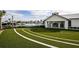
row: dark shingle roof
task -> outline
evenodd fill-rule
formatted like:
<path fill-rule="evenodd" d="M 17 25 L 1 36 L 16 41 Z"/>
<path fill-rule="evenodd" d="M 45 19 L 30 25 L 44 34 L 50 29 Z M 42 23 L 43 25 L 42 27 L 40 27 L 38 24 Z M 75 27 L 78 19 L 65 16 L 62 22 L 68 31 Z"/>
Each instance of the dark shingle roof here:
<path fill-rule="evenodd" d="M 79 19 L 79 13 L 75 13 L 77 14 L 73 14 L 61 15 L 64 17 L 70 19 Z"/>

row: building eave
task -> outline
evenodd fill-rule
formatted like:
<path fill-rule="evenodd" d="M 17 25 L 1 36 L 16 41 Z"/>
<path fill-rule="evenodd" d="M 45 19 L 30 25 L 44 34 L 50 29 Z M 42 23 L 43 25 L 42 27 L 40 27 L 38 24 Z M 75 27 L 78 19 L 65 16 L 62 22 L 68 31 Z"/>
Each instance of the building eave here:
<path fill-rule="evenodd" d="M 59 17 L 63 18 L 69 21 L 69 19 L 62 16 L 60 15 L 54 14 L 50 16 L 44 20 L 44 22 L 55 15 Z"/>

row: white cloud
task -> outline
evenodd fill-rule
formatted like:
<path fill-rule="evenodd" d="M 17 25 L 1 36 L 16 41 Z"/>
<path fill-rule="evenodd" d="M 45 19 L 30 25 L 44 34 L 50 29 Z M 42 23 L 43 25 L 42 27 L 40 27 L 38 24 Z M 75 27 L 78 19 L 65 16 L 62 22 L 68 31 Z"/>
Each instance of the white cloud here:
<path fill-rule="evenodd" d="M 35 10 L 31 11 L 32 15 L 43 15 L 47 16 L 51 14 L 52 12 L 52 10 Z"/>
<path fill-rule="evenodd" d="M 59 12 L 60 15 L 68 14 L 72 14 L 79 13 L 79 11 L 75 11 L 67 10 L 53 10 L 53 12 Z"/>
<path fill-rule="evenodd" d="M 31 11 L 31 15 L 32 15 L 30 20 L 44 20 L 44 19 L 52 14 L 52 10 L 33 10 Z"/>

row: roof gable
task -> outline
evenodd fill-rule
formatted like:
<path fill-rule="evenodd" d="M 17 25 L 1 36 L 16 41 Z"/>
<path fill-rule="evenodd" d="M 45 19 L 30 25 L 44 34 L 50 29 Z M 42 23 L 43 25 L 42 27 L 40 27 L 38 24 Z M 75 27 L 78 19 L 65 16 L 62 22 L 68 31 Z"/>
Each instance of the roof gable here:
<path fill-rule="evenodd" d="M 68 20 L 70 20 L 62 16 L 55 14 L 52 15 L 48 17 L 48 18 L 43 21 L 45 21 L 49 19 L 54 16 L 57 16 L 64 19 Z"/>

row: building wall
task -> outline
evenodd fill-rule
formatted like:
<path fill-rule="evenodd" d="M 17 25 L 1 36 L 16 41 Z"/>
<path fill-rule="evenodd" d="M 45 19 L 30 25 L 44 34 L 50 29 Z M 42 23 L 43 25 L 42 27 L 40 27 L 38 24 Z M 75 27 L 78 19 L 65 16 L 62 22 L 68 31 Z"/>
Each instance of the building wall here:
<path fill-rule="evenodd" d="M 79 19 L 74 19 L 72 20 L 71 21 L 71 27 L 79 27 Z"/>
<path fill-rule="evenodd" d="M 45 28 L 49 28 L 47 25 L 47 21 L 65 21 L 65 25 L 64 25 L 66 30 L 67 28 L 68 30 L 68 21 L 64 18 L 54 15 L 55 16 L 53 16 L 45 21 Z"/>
<path fill-rule="evenodd" d="M 50 18 L 45 21 L 65 21 L 67 20 L 63 18 L 55 15 Z"/>

